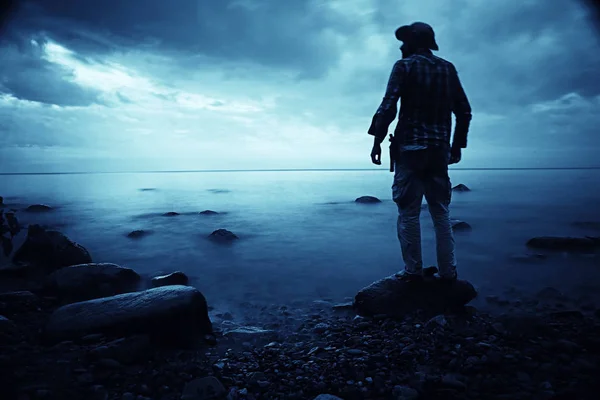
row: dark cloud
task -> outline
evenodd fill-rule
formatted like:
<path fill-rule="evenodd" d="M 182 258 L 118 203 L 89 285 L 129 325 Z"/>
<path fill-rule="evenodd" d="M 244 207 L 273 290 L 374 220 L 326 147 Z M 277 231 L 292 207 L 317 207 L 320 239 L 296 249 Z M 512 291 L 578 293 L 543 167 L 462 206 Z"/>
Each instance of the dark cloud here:
<path fill-rule="evenodd" d="M 28 43 L 22 43 L 18 45 L 13 43 L 0 47 L 0 56 L 2 60 L 0 64 L 0 91 L 21 99 L 64 106 L 86 106 L 98 102 L 98 92 L 82 88 L 71 80 L 72 72 L 42 58 L 39 46 Z"/>
<path fill-rule="evenodd" d="M 323 8 L 313 7 L 314 2 L 306 0 L 285 1 L 275 0 L 242 1 L 238 0 L 179 0 L 175 2 L 160 0 L 109 0 L 101 1 L 63 0 L 30 0 L 18 15 L 18 24 L 29 29 L 45 29 L 55 38 L 78 52 L 109 50 L 110 43 L 122 46 L 152 45 L 167 52 L 178 51 L 186 53 L 195 53 L 232 60 L 249 61 L 270 66 L 299 69 L 307 76 L 317 76 L 323 73 L 337 57 L 340 50 L 326 35 L 327 30 L 348 28 L 346 22 L 337 14 Z M 100 37 L 112 39 L 108 43 Z"/>

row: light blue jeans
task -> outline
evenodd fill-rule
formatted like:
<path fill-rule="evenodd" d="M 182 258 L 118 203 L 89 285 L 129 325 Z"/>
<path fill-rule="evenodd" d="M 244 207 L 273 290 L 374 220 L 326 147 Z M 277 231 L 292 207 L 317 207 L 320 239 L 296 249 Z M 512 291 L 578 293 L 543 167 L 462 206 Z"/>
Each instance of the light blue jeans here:
<path fill-rule="evenodd" d="M 423 197 L 426 199 L 429 211 L 432 218 L 436 236 L 436 248 L 438 267 L 440 276 L 446 278 L 453 278 L 457 276 L 456 268 L 455 243 L 449 213 L 449 207 L 451 200 L 451 185 L 448 173 L 449 151 L 442 147 L 432 147 L 424 149 L 400 151 L 396 161 L 393 189 L 393 199 L 397 205 L 399 214 L 397 224 L 397 228 L 406 274 L 421 274 L 423 267 L 421 244 L 420 216 Z"/>

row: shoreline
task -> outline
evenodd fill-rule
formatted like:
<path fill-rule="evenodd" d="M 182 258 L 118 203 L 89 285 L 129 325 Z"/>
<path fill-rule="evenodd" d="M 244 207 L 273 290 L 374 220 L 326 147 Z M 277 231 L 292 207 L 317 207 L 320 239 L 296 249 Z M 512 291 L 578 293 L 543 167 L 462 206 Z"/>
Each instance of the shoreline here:
<path fill-rule="evenodd" d="M 202 379 L 217 386 L 220 395 L 216 397 L 195 396 L 188 399 L 312 399 L 321 394 L 331 394 L 345 400 L 362 399 L 592 399 L 600 388 L 594 380 L 600 370 L 600 316 L 589 317 L 576 310 L 554 311 L 542 314 L 533 312 L 495 316 L 467 307 L 462 314 L 432 316 L 417 312 L 399 320 L 378 316 L 369 318 L 357 316 L 348 305 L 334 307 L 326 301 L 316 301 L 305 310 L 296 310 L 283 306 L 261 311 L 274 316 L 270 330 L 250 329 L 230 329 L 237 326 L 228 316 L 215 329 L 217 345 L 181 349 L 157 346 L 142 334 L 123 338 L 94 334 L 49 346 L 41 343 L 40 331 L 51 312 L 58 304 L 49 298 L 38 298 L 29 310 L 9 316 L 21 330 L 17 342 L 0 346 L 0 366 L 9 373 L 0 382 L 4 393 L 13 393 L 16 399 L 103 399 L 112 400 L 179 399 L 192 382 Z"/>

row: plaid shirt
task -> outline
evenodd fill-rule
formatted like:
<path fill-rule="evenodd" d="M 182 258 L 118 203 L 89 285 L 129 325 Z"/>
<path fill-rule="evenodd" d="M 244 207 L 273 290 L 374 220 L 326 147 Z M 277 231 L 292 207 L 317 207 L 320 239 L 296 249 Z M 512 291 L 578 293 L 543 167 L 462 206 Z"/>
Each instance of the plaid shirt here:
<path fill-rule="evenodd" d="M 402 98 L 400 111 L 394 137 L 402 148 L 424 148 L 428 146 L 450 146 L 452 121 L 451 114 L 455 113 L 456 121 L 453 144 L 463 148 L 467 147 L 467 136 L 471 119 L 471 108 L 453 64 L 426 51 L 404 58 L 395 63 L 387 87 L 386 94 L 374 117 L 368 133 L 376 137 L 380 143 L 385 139 L 389 126 L 396 117 L 398 99 Z"/>

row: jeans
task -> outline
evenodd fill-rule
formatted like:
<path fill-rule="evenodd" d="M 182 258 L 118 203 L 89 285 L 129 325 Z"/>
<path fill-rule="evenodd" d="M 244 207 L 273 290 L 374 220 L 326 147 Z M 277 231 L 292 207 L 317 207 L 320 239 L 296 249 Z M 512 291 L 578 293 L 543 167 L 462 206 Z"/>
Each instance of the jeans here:
<path fill-rule="evenodd" d="M 440 276 L 444 278 L 456 278 L 456 268 L 455 245 L 449 212 L 452 191 L 448 171 L 449 151 L 443 147 L 430 147 L 425 149 L 400 151 L 397 157 L 393 187 L 393 199 L 397 205 L 399 214 L 397 224 L 398 236 L 400 243 L 406 274 L 421 274 L 423 266 L 421 247 L 420 212 L 424 195 L 432 218 L 436 236 L 436 248 L 438 267 Z"/>

